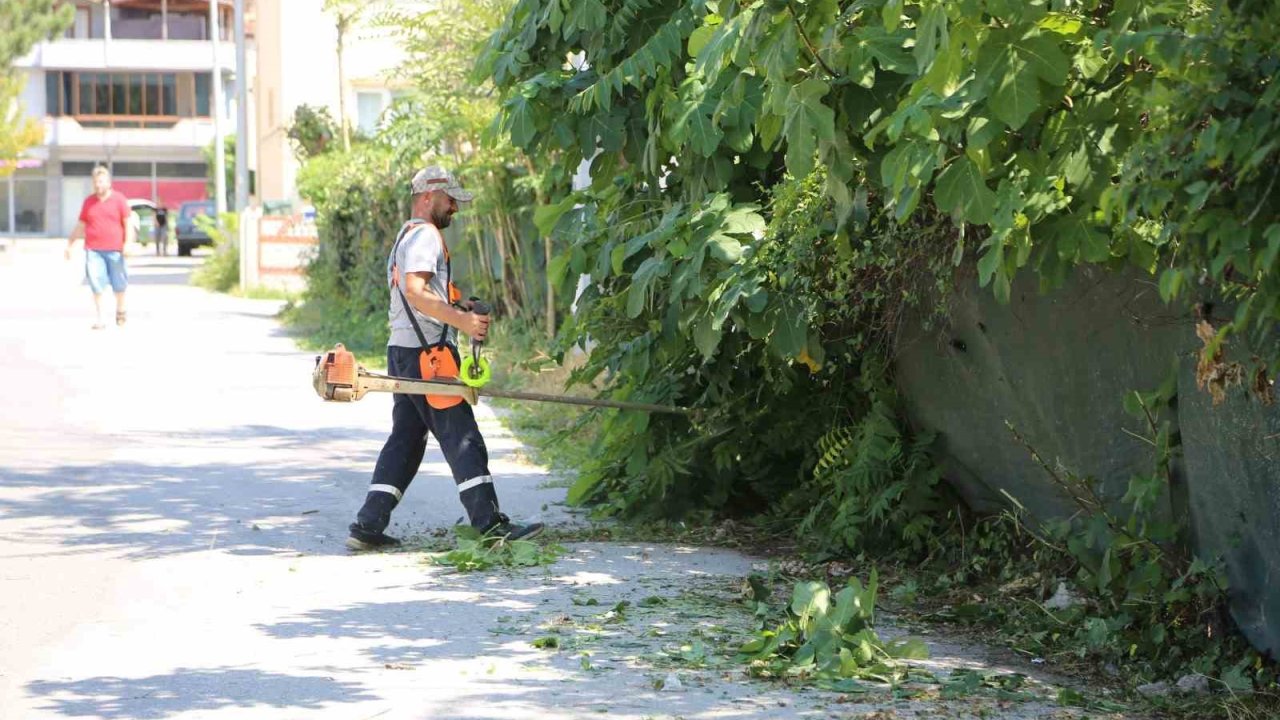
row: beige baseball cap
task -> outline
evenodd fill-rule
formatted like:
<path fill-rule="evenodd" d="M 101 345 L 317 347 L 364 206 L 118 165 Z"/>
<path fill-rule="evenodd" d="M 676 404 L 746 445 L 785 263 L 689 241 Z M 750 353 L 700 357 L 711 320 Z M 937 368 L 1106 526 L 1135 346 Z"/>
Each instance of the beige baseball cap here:
<path fill-rule="evenodd" d="M 412 194 L 416 195 L 433 191 L 442 191 L 459 202 L 469 202 L 474 198 L 474 194 L 463 189 L 461 184 L 453 174 L 441 166 L 433 165 L 422 169 L 416 173 L 412 180 Z"/>

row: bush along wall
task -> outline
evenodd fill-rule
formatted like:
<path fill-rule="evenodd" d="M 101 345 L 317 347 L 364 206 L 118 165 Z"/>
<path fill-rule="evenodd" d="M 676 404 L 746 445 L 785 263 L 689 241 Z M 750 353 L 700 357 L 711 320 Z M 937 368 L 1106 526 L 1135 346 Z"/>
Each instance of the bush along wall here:
<path fill-rule="evenodd" d="M 618 397 L 676 402 L 703 410 L 691 420 L 614 415 L 604 421 L 595 453 L 570 495 L 624 515 L 676 514 L 695 509 L 756 512 L 786 508 L 818 546 L 856 552 L 882 540 L 924 548 L 954 513 L 935 491 L 938 475 L 922 457 L 929 438 L 906 427 L 892 372 L 904 313 L 943 319 L 957 291 L 976 285 L 1007 305 L 1022 274 L 1043 292 L 1062 286 L 1082 271 L 1135 274 L 1182 315 L 1216 306 L 1200 327 L 1206 369 L 1267 399 L 1280 354 L 1275 329 L 1280 316 L 1280 193 L 1276 193 L 1280 8 L 1265 2 L 1224 3 L 883 0 L 840 2 L 660 0 L 520 0 L 490 40 L 479 69 L 505 96 L 498 128 L 561 188 L 581 160 L 590 162 L 592 186 L 552 197 L 537 219 L 571 245 L 549 267 L 563 293 L 584 273 L 591 281 L 559 337 L 559 350 L 590 347 L 589 360 L 574 378 Z M 1167 473 L 1134 491 L 1098 494 L 1081 532 L 1095 528 L 1090 543 L 1057 545 L 1045 526 L 1035 532 L 1087 575 L 1079 580 L 1110 604 L 1092 638 L 1111 637 L 1098 629 L 1159 633 L 1172 626 L 1206 629 L 1200 610 L 1182 612 L 1189 583 L 1200 609 L 1222 600 L 1225 584 L 1182 551 L 1149 582 L 1134 579 L 1142 564 L 1105 549 L 1137 546 L 1171 552 L 1187 533 L 1156 531 L 1152 513 L 1187 523 L 1167 495 Z M 1257 353 L 1236 365 L 1217 360 L 1226 342 Z M 1158 597 L 1164 621 L 1130 612 Z M 1161 451 L 1159 422 L 1146 429 L 1152 448 Z M 1099 572 L 1123 574 L 1122 592 Z M 1028 458 L 1036 445 L 1017 443 Z"/>
<path fill-rule="evenodd" d="M 301 327 L 320 346 L 340 342 L 359 352 L 379 352 L 386 342 L 388 298 L 385 274 L 386 259 L 398 228 L 408 218 L 407 180 L 393 171 L 390 155 L 375 148 L 360 145 L 350 153 L 334 152 L 311 159 L 298 175 L 299 192 L 316 206 L 320 246 L 306 269 L 307 285 L 300 305 L 291 311 L 291 323 Z"/>
<path fill-rule="evenodd" d="M 1223 4 L 879 1 L 853 3 L 580 1 L 561 3 L 521 0 L 490 40 L 481 69 L 506 95 L 498 128 L 554 176 L 590 158 L 593 185 L 543 208 L 540 227 L 575 238 L 549 268 L 566 293 L 582 272 L 592 277 L 579 314 L 562 331 L 564 347 L 591 337 L 592 361 L 578 379 L 610 378 L 615 393 L 726 408 L 722 400 L 754 401 L 732 429 L 621 417 L 575 493 L 645 512 L 770 497 L 769 483 L 788 483 L 776 467 L 813 467 L 814 444 L 841 413 L 867 402 L 847 373 L 882 364 L 890 347 L 871 330 L 892 328 L 894 311 L 937 284 L 938 268 L 972 262 L 978 283 L 1006 302 L 1018 269 L 1034 270 L 1044 288 L 1060 285 L 1075 266 L 1132 267 L 1153 277 L 1166 299 L 1212 292 L 1235 299 L 1237 311 L 1216 321 L 1216 340 L 1246 334 L 1260 350 L 1259 373 L 1275 365 L 1280 207 L 1272 188 L 1276 111 L 1275 7 L 1267 3 Z M 787 184 L 808 188 L 808 207 L 823 207 L 800 233 L 788 226 Z M 800 406 L 813 429 L 799 436 L 789 413 Z M 580 50 L 591 60 L 584 65 L 564 61 Z"/>

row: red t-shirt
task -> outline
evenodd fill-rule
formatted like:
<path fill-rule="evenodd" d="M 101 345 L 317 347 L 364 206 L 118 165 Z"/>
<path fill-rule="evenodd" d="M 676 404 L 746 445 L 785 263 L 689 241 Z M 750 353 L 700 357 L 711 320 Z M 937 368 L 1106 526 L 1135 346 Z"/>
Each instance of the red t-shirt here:
<path fill-rule="evenodd" d="M 126 237 L 125 230 L 125 222 L 130 212 L 124 194 L 113 190 L 104 201 L 94 194 L 85 199 L 78 219 L 85 224 L 85 249 L 105 251 L 122 251 Z"/>

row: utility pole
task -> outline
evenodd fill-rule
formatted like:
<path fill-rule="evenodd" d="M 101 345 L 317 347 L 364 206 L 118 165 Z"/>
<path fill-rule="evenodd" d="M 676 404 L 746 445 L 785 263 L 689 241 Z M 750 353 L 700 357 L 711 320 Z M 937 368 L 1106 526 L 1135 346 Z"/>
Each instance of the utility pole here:
<path fill-rule="evenodd" d="M 222 214 L 226 212 L 225 159 L 224 137 L 222 124 L 223 98 L 219 45 L 218 0 L 210 0 L 210 35 L 212 43 L 212 56 L 213 60 L 211 114 L 213 118 L 215 134 L 214 145 L 215 166 L 214 170 L 215 200 L 215 207 L 219 222 Z"/>
<path fill-rule="evenodd" d="M 247 61 L 245 30 L 245 0 L 235 0 L 234 11 L 236 54 L 237 100 L 236 144 L 235 151 L 235 211 L 242 212 L 248 207 L 249 189 L 247 160 L 249 139 L 248 116 L 248 92 L 249 72 Z"/>

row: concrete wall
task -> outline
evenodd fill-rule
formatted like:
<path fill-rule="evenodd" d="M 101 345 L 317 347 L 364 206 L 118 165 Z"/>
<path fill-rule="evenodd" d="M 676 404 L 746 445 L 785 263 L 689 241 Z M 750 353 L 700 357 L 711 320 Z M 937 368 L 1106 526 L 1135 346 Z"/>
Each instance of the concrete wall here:
<path fill-rule="evenodd" d="M 1179 308 L 1166 307 L 1159 299 L 1152 278 L 1119 274 L 1084 267 L 1060 290 L 1041 295 L 1032 276 L 1017 280 L 1009 305 L 1001 305 L 971 277 L 959 278 L 948 324 L 932 330 L 913 320 L 905 330 L 896 363 L 898 377 L 913 423 L 939 431 L 939 457 L 948 477 L 977 509 L 1006 508 L 1012 496 L 1038 518 L 1060 517 L 1076 509 L 1006 427 L 1010 422 L 1048 462 L 1097 479 L 1109 499 L 1119 501 L 1132 474 L 1152 471 L 1151 447 L 1124 431 L 1145 434 L 1143 423 L 1123 412 L 1122 397 L 1127 390 L 1153 390 L 1174 371 L 1178 373 L 1178 402 L 1172 419 L 1180 430 L 1184 455 L 1170 499 L 1175 507 L 1189 508 L 1195 553 L 1206 559 L 1223 559 L 1231 579 L 1231 612 L 1252 643 L 1268 651 L 1280 649 L 1280 570 L 1280 408 L 1263 406 L 1236 388 L 1230 401 L 1216 408 L 1193 381 L 1197 341 L 1192 320 Z"/>

